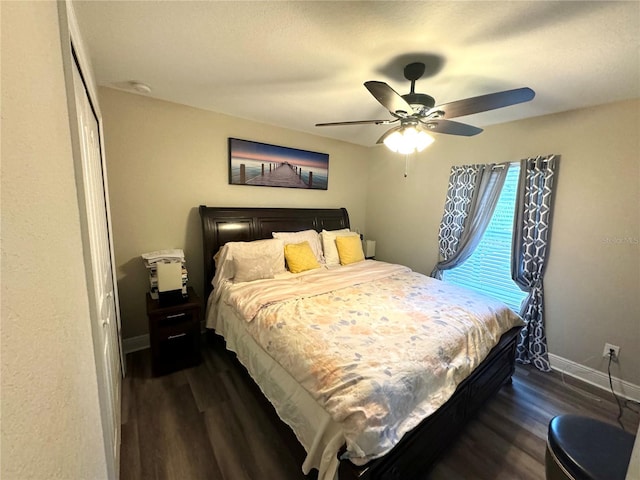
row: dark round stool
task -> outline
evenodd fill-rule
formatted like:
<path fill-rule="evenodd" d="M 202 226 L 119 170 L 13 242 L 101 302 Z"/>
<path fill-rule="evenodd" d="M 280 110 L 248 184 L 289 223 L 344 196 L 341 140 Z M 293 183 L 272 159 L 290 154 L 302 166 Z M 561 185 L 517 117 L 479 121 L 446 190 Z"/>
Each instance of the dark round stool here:
<path fill-rule="evenodd" d="M 631 456 L 635 437 L 616 426 L 591 418 L 568 414 L 554 417 L 549 424 L 545 464 L 546 480 L 624 480 Z"/>

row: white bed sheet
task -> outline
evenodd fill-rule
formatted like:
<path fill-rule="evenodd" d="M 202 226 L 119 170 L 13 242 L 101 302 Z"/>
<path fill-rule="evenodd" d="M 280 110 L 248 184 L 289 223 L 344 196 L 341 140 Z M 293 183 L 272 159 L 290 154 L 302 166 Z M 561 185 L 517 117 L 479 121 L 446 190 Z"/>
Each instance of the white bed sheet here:
<path fill-rule="evenodd" d="M 307 474 L 314 468 L 319 471 L 318 480 L 337 480 L 338 461 L 337 452 L 346 441 L 341 428 L 330 416 L 292 376 L 287 372 L 268 354 L 260 347 L 246 330 L 246 322 L 229 306 L 222 302 L 216 307 L 211 306 L 214 296 L 210 295 L 208 303 L 206 325 L 225 338 L 227 348 L 235 353 L 238 359 L 255 381 L 265 396 L 275 408 L 280 418 L 291 427 L 299 441 L 305 449 L 307 456 L 302 466 L 303 473 Z"/>

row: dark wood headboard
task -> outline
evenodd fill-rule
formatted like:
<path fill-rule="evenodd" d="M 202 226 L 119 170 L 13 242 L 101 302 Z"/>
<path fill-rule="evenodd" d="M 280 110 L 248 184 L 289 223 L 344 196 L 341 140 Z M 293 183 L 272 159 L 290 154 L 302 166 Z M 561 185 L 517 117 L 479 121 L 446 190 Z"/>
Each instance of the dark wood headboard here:
<path fill-rule="evenodd" d="M 332 230 L 350 227 L 348 214 L 346 208 L 330 209 L 290 208 L 256 208 L 234 207 L 209 207 L 201 205 L 199 209 L 202 225 L 203 240 L 204 282 L 205 300 L 212 289 L 211 281 L 215 273 L 215 264 L 212 258 L 222 245 L 231 241 L 249 241 L 272 238 L 272 232 L 283 231 L 292 232 L 313 229 L 319 232 L 323 229 Z"/>

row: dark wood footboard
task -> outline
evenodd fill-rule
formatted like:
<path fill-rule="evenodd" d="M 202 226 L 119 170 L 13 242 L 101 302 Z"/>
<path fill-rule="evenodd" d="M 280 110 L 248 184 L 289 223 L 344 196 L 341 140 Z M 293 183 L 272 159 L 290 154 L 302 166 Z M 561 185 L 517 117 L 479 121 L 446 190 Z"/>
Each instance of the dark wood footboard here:
<path fill-rule="evenodd" d="M 515 370 L 515 350 L 519 332 L 521 327 L 515 327 L 503 335 L 499 343 L 493 348 L 488 356 L 472 374 L 460 384 L 453 396 L 439 409 L 403 438 L 393 450 L 383 457 L 372 461 L 362 467 L 357 467 L 347 460 L 340 461 L 339 480 L 355 479 L 366 480 L 408 480 L 423 477 L 487 400 L 497 392 L 505 383 L 509 383 Z"/>

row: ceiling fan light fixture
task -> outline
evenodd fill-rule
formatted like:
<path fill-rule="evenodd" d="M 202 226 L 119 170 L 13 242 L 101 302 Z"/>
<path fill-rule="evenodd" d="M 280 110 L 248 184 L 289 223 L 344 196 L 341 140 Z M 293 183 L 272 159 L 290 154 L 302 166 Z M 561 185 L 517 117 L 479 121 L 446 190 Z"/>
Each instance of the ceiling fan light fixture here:
<path fill-rule="evenodd" d="M 422 151 L 434 142 L 434 138 L 430 135 L 423 131 L 419 130 L 412 126 L 409 126 L 392 132 L 384 138 L 383 143 L 393 152 L 404 154 L 410 154 L 416 151 L 420 152 Z"/>

